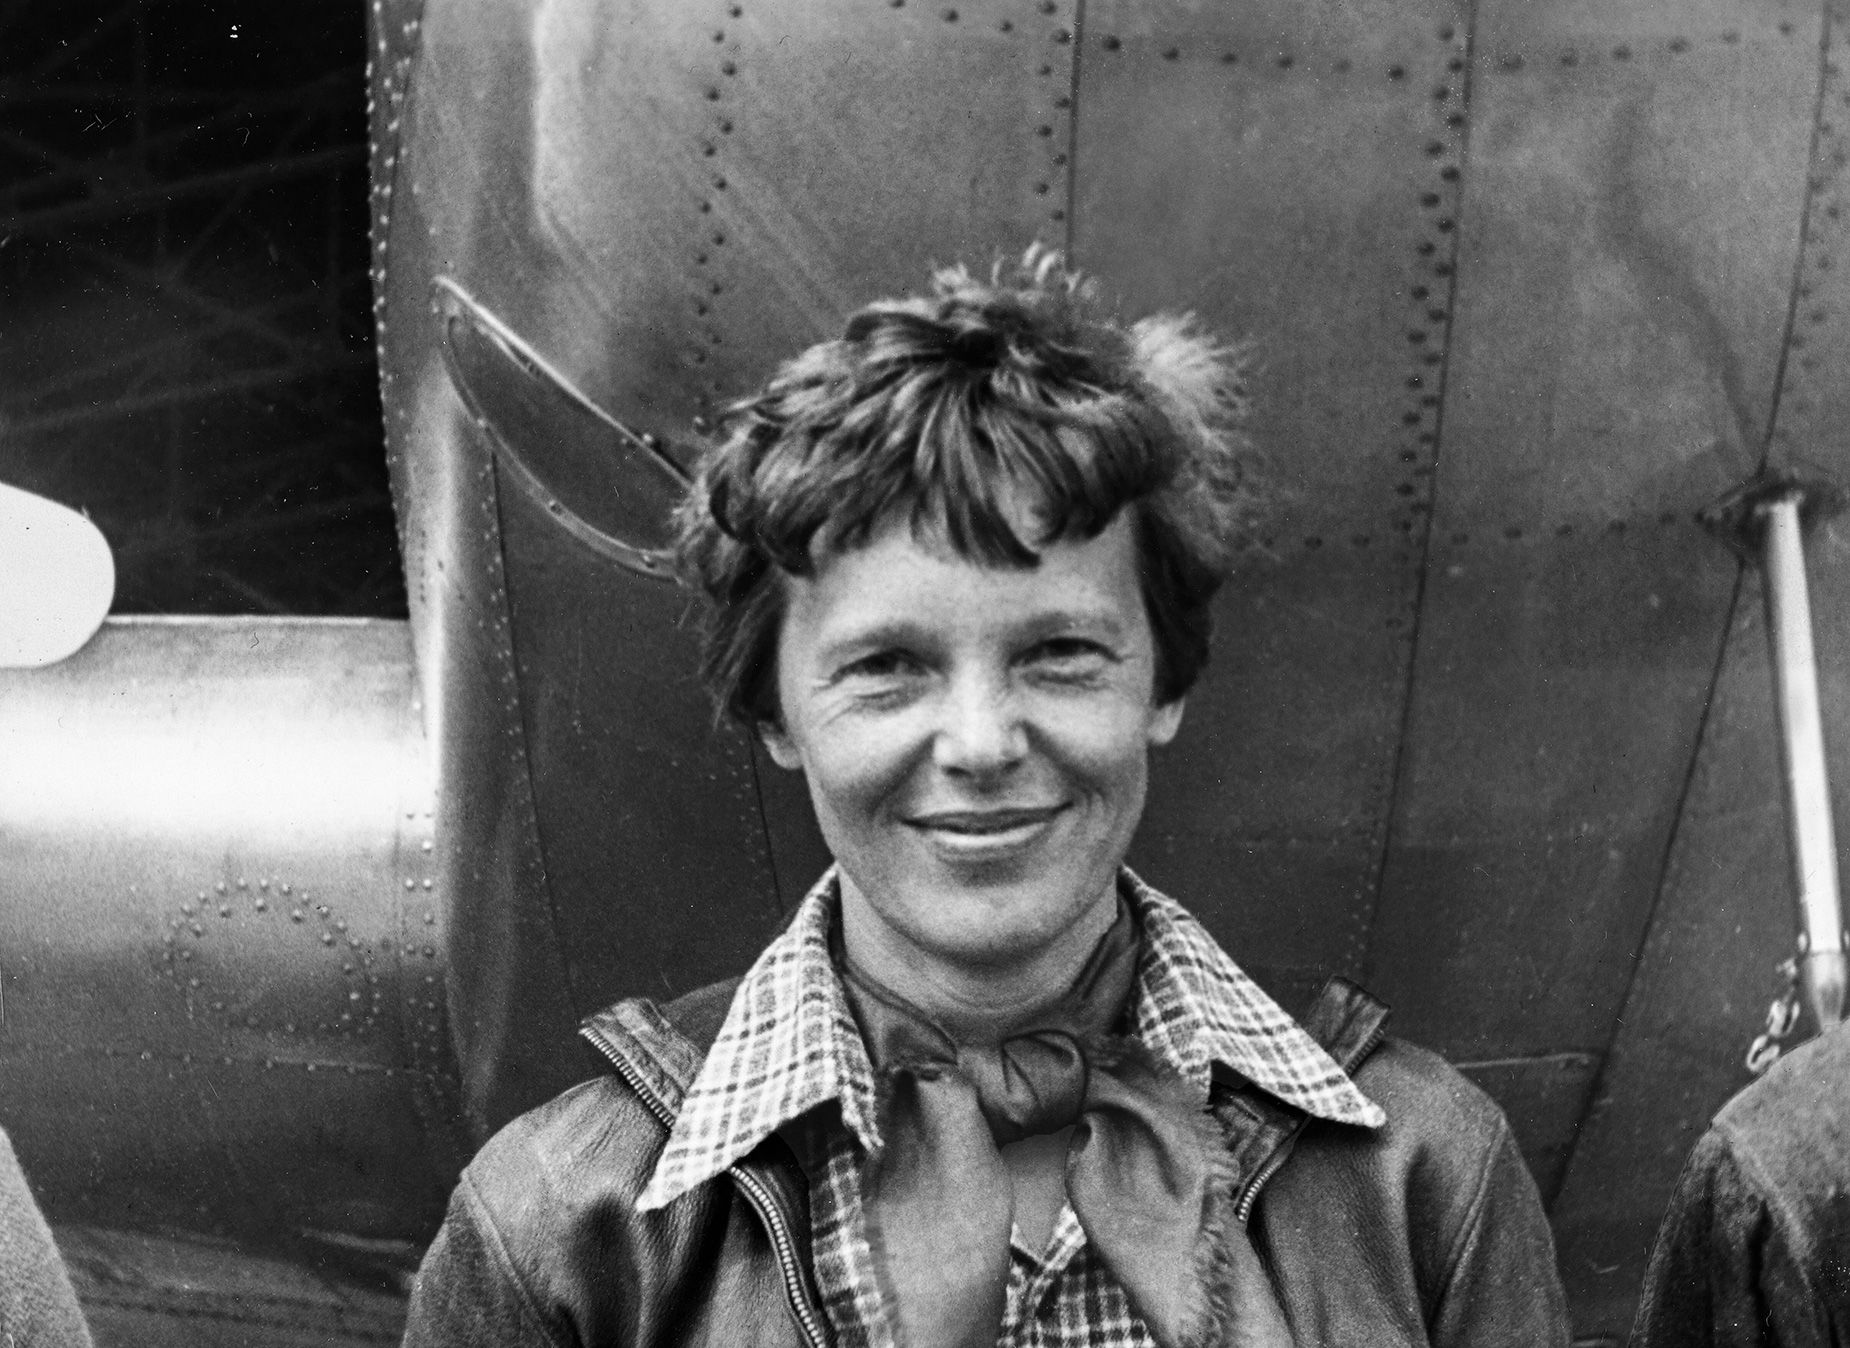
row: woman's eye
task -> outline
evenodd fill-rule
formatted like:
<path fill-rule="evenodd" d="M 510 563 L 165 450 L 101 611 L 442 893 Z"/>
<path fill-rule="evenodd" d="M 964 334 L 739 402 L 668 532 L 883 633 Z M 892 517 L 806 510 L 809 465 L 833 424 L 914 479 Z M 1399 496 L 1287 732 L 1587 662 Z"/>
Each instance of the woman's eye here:
<path fill-rule="evenodd" d="M 860 657 L 841 667 L 832 681 L 837 690 L 856 704 L 871 709 L 887 709 L 910 703 L 922 686 L 920 676 L 925 668 L 921 661 L 901 650 L 882 650 Z"/>
<path fill-rule="evenodd" d="M 901 651 L 881 651 L 856 659 L 841 670 L 841 677 L 852 679 L 889 679 L 909 674 L 917 668 L 916 661 Z"/>
<path fill-rule="evenodd" d="M 1114 659 L 1112 652 L 1098 643 L 1080 638 L 1060 638 L 1039 643 L 1030 653 L 1030 666 L 1058 677 L 1086 677 L 1103 671 Z"/>

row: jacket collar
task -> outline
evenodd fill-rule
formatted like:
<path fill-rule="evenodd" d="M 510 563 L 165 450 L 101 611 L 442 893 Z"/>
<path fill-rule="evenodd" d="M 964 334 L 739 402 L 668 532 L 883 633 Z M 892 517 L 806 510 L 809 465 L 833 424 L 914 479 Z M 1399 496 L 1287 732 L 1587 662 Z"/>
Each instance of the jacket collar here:
<path fill-rule="evenodd" d="M 638 1206 L 653 1210 L 727 1169 L 787 1123 L 830 1100 L 839 1101 L 843 1121 L 870 1150 L 879 1145 L 873 1102 L 874 1079 L 827 952 L 838 901 L 832 869 L 808 895 L 790 924 L 738 983 L 717 985 L 676 1003 L 673 1022 L 649 1001 L 624 1002 L 588 1020 L 585 1033 L 609 1056 L 613 1047 L 629 1060 L 631 1083 L 656 1097 L 670 1135 Z M 1120 881 L 1147 938 L 1134 997 L 1133 1033 L 1206 1097 L 1210 1079 L 1233 1075 L 1298 1114 L 1372 1128 L 1385 1122 L 1384 1112 L 1357 1089 L 1342 1065 L 1242 972 L 1187 911 L 1125 870 Z"/>

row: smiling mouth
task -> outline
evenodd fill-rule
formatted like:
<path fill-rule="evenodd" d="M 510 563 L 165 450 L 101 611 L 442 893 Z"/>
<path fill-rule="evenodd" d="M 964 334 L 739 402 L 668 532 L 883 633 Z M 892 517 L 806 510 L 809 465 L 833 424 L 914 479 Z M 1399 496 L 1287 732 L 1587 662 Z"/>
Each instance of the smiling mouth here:
<path fill-rule="evenodd" d="M 934 834 L 979 843 L 986 840 L 1011 840 L 1030 833 L 1063 812 L 1066 807 L 1063 803 L 1049 806 L 969 811 L 945 811 L 916 816 L 906 821 L 915 828 Z"/>

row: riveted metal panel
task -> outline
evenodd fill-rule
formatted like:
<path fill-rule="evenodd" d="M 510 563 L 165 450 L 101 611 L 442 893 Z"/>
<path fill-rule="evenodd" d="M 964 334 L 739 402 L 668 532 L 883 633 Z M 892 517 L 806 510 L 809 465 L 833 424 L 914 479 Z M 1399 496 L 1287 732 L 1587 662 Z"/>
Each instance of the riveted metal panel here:
<path fill-rule="evenodd" d="M 1020 5 L 963 25 L 941 14 L 847 5 L 662 6 L 659 13 L 556 3 L 533 12 L 532 239 L 541 294 L 576 291 L 571 302 L 540 311 L 491 280 L 523 330 L 619 417 L 673 442 L 702 410 L 767 373 L 770 363 L 837 329 L 848 311 L 871 297 L 921 284 L 931 259 L 975 248 L 1019 247 L 1063 193 L 1022 184 L 1029 164 L 1047 178 L 1054 138 L 1037 134 L 1068 71 L 1033 73 L 1056 52 L 1045 7 Z M 710 732 L 680 595 L 614 578 L 574 556 L 546 515 L 507 499 L 501 511 L 534 777 L 555 910 L 580 1004 L 627 992 L 671 992 L 745 965 L 779 917 L 750 759 L 736 732 Z M 867 117 L 866 88 L 880 88 L 894 115 Z M 609 137 L 611 118 L 650 125 L 643 136 Z M 627 908 L 614 900 L 624 889 L 646 898 Z M 851 86 L 859 120 L 838 102 Z M 1037 114 L 1033 81 L 1047 91 Z M 795 841 L 782 851 L 814 857 Z"/>
<path fill-rule="evenodd" d="M 1742 1060 L 1777 984 L 1772 968 L 1791 947 L 1794 928 L 1766 637 L 1759 605 L 1751 594 L 1744 595 L 1663 879 L 1663 892 L 1639 957 L 1638 976 L 1620 1012 L 1623 1021 L 1582 1129 L 1554 1214 L 1564 1253 L 1562 1266 L 1582 1329 L 1622 1333 L 1628 1323 L 1654 1231 L 1686 1154 L 1713 1111 L 1747 1080 Z"/>
<path fill-rule="evenodd" d="M 1761 604 L 1750 589 L 1732 642 L 1658 907 L 1618 1038 L 1556 1212 L 1561 1232 L 1584 1256 L 1564 1267 L 1577 1300 L 1615 1326 L 1625 1322 L 1659 1214 L 1689 1147 L 1706 1118 L 1748 1079 L 1741 1059 L 1779 985 L 1773 965 L 1792 950 L 1795 921 Z M 1850 698 L 1841 633 L 1824 655 L 1826 705 L 1835 711 L 1827 734 L 1834 768 L 1843 763 L 1844 709 Z M 1847 599 L 1841 567 L 1814 563 L 1814 603 L 1822 616 Z M 1850 799 L 1839 771 L 1833 793 L 1839 814 Z"/>
<path fill-rule="evenodd" d="M 394 421 L 402 428 L 408 412 L 392 405 L 400 371 L 395 359 L 397 348 L 388 342 L 388 264 L 391 254 L 394 187 L 406 142 L 406 103 L 422 20 L 423 0 L 369 0 L 367 55 L 370 205 L 371 279 L 375 350 L 386 417 L 386 457 L 392 488 L 400 554 L 405 573 L 414 649 L 436 649 L 433 627 L 436 616 L 425 575 L 429 508 L 418 496 L 402 433 L 394 433 Z M 418 671 L 425 706 L 430 706 L 441 677 L 437 663 L 425 658 Z"/>
<path fill-rule="evenodd" d="M 674 159 L 653 136 L 693 135 L 704 112 L 710 26 L 683 8 L 566 3 L 437 11 L 424 21 L 390 228 L 386 408 L 400 471 L 420 656 L 435 673 L 430 717 L 440 774 L 438 898 L 452 906 L 451 994 L 472 1119 L 484 1129 L 559 1090 L 583 1071 L 572 1033 L 577 1017 L 620 994 L 674 991 L 739 967 L 779 915 L 748 748 L 737 735 L 713 735 L 681 596 L 660 582 L 625 572 L 566 532 L 539 495 L 579 501 L 601 484 L 580 481 L 587 460 L 480 405 L 466 409 L 439 358 L 446 331 L 431 301 L 439 278 L 573 384 L 639 427 L 683 437 L 691 402 L 668 417 L 650 399 L 688 381 L 650 365 L 690 319 L 677 291 L 672 312 L 659 288 L 672 271 L 667 252 L 697 215 L 671 188 L 680 163 L 702 158 L 691 138 Z M 526 480 L 514 491 L 516 464 L 496 461 L 511 446 Z"/>
<path fill-rule="evenodd" d="M 1137 864 L 1196 908 L 1261 978 L 1291 998 L 1332 970 L 1362 971 L 1401 1008 L 1397 1027 L 1453 1053 L 1506 1107 L 1545 1187 L 1596 1158 L 1635 1232 L 1661 1200 L 1622 1181 L 1631 1152 L 1571 1141 L 1640 955 L 1670 983 L 1693 974 L 1644 935 L 1722 638 L 1734 564 L 1687 517 L 1754 463 L 1786 356 L 1782 428 L 1814 441 L 1844 423 L 1835 301 L 1801 307 L 1794 341 L 1780 346 L 1801 203 L 1827 236 L 1839 145 L 1827 116 L 1806 171 L 1817 8 L 1776 0 L 1625 3 L 1090 4 L 1086 5 L 662 4 L 459 7 L 432 20 L 393 211 L 387 392 L 418 634 L 446 791 L 437 893 L 465 920 L 454 989 L 478 1117 L 490 1120 L 551 1090 L 576 1061 L 562 1034 L 574 1010 L 610 991 L 671 991 L 738 960 L 771 924 L 820 859 L 799 779 L 755 770 L 741 743 L 708 739 L 675 597 L 583 555 L 530 498 L 500 493 L 492 436 L 467 418 L 439 361 L 428 283 L 448 275 L 618 419 L 668 440 L 871 296 L 915 288 L 928 262 L 1014 251 L 1035 234 L 1067 242 L 1133 312 L 1178 306 L 1259 344 L 1258 439 L 1286 493 L 1266 542 L 1222 600 L 1217 655 L 1178 743 L 1159 756 Z M 1668 1154 L 1667 1134 L 1707 1111 L 1707 1088 L 1653 1098 L 1626 1133 Z M 1562 1199 L 1569 1272 L 1606 1238 Z M 1717 1042 L 1734 1036 L 1741 996 L 1698 1008 Z M 1833 250 L 1820 244 L 1799 274 L 1832 280 Z M 1671 865 L 1663 911 L 1701 868 Z M 1715 896 L 1679 898 L 1714 919 Z"/>
<path fill-rule="evenodd" d="M 1070 39 L 1058 4 L 990 6 L 965 18 L 942 8 L 804 4 L 662 6 L 648 12 L 587 5 L 544 5 L 534 15 L 533 235 L 554 267 L 537 278 L 543 293 L 575 292 L 522 330 L 545 334 L 549 352 L 620 418 L 673 442 L 719 401 L 763 378 L 774 362 L 837 330 L 850 310 L 877 296 L 920 287 L 932 263 L 1015 251 L 1066 212 L 1064 99 L 1070 87 Z M 694 652 L 678 595 L 613 584 L 568 555 L 540 513 L 504 509 L 522 671 L 534 698 L 529 726 L 554 902 L 583 1002 L 625 992 L 671 992 L 744 965 L 779 917 L 756 792 L 770 793 L 777 876 L 787 903 L 816 873 L 815 831 L 789 779 L 753 783 L 754 766 L 734 732 L 711 735 L 693 678 Z M 649 900 L 624 910 L 609 899 L 624 883 Z M 613 118 L 643 134 L 610 137 Z M 634 775 L 619 781 L 613 764 L 634 761 Z"/>
<path fill-rule="evenodd" d="M 1850 478 L 1850 447 L 1844 431 L 1850 424 L 1850 383 L 1842 374 L 1850 360 L 1850 129 L 1850 81 L 1843 66 L 1850 53 L 1850 4 L 1831 4 L 1823 42 L 1814 48 L 1817 112 L 1802 214 L 1803 253 L 1791 291 L 1783 356 L 1783 383 L 1768 454 L 1776 465 L 1802 460 L 1825 468 L 1841 486 Z M 1843 650 L 1840 635 L 1847 616 L 1843 606 L 1813 602 L 1822 624 L 1821 640 Z M 1825 537 L 1822 558 L 1835 567 L 1843 552 L 1841 523 Z M 1793 42 L 1818 41 L 1813 25 L 1794 25 Z M 1850 716 L 1850 708 L 1836 702 L 1828 709 L 1838 723 Z"/>
<path fill-rule="evenodd" d="M 512 652 L 493 461 L 440 362 L 440 329 L 431 308 L 432 277 L 453 262 L 469 222 L 518 176 L 497 177 L 505 146 L 487 132 L 458 150 L 439 133 L 451 109 L 418 93 L 434 81 L 473 108 L 518 109 L 493 60 L 521 54 L 517 33 L 505 30 L 518 17 L 501 9 L 460 14 L 442 9 L 417 30 L 419 55 L 409 87 L 396 87 L 397 148 L 376 223 L 383 402 L 407 567 L 407 586 L 437 783 L 435 896 L 444 913 L 446 992 L 469 1120 L 479 1134 L 577 1077 L 566 1043 L 576 1013 L 547 900 Z M 431 46 L 428 33 L 474 20 L 479 68 L 458 70 L 442 58 L 468 46 L 467 36 Z M 418 192 L 434 178 L 446 184 L 443 194 Z"/>
<path fill-rule="evenodd" d="M 1562 1049 L 1600 1053 L 1631 978 L 1633 958 L 1657 883 L 1709 688 L 1736 564 L 1730 554 L 1685 518 L 1531 539 L 1459 532 L 1434 540 L 1401 785 L 1369 976 L 1396 1007 L 1402 1032 L 1456 1055 L 1530 1054 Z"/>
<path fill-rule="evenodd" d="M 1483 5 L 1476 34 L 1459 265 L 1432 542 L 1396 809 L 1371 958 L 1371 980 L 1397 1007 L 1403 1032 L 1460 1056 L 1569 1050 L 1603 1058 L 1634 972 L 1720 653 L 1737 563 L 1694 525 L 1694 513 L 1753 468 L 1775 394 L 1783 307 L 1795 259 L 1794 207 L 1802 192 L 1810 122 L 1807 43 L 1767 6 L 1698 6 L 1671 19 L 1644 4 L 1614 7 Z M 1574 1111 L 1554 1114 L 1558 1134 L 1529 1140 L 1560 1163 L 1574 1139 Z"/>
<path fill-rule="evenodd" d="M 1257 564 L 1234 580 L 1217 607 L 1217 637 L 1212 663 L 1188 703 L 1182 736 L 1153 757 L 1149 803 L 1131 862 L 1186 901 L 1254 976 L 1289 1004 L 1302 1004 L 1332 972 L 1357 970 L 1385 812 L 1399 711 L 1393 697 L 1405 652 L 1408 578 L 1388 539 L 1361 547 L 1339 534 L 1321 550 L 1304 550 L 1301 539 L 1292 540 L 1293 557 Z"/>
<path fill-rule="evenodd" d="M 1516 1058 L 1455 1061 L 1459 1070 L 1499 1103 L 1544 1199 L 1558 1190 L 1569 1157 L 1570 1141 L 1574 1137 L 1600 1059 L 1585 1053 L 1549 1053 Z"/>
<path fill-rule="evenodd" d="M 670 217 L 644 250 L 606 232 L 602 213 L 566 180 L 560 198 L 559 226 L 627 277 L 643 266 L 656 284 L 676 287 L 663 305 L 631 314 L 620 345 L 667 363 L 667 369 L 628 365 L 610 372 L 623 404 L 693 393 L 701 405 L 671 409 L 681 420 L 760 384 L 775 363 L 838 331 L 847 313 L 872 299 L 922 288 L 932 267 L 1016 256 L 1037 235 L 1063 240 L 1066 211 L 1074 0 L 992 0 L 979 6 L 893 5 L 872 0 L 781 0 L 729 5 L 708 0 L 685 9 L 700 28 L 696 56 L 670 95 L 686 113 L 687 131 L 661 147 L 667 168 L 636 155 L 622 170 L 627 178 L 647 171 L 651 190 Z M 605 75 L 591 93 L 597 107 L 633 106 L 636 96 Z"/>
<path fill-rule="evenodd" d="M 1582 1323 L 1619 1333 L 1628 1322 L 1656 1224 L 1688 1150 L 1707 1118 L 1748 1079 L 1743 1057 L 1780 985 L 1774 965 L 1792 951 L 1798 924 L 1777 739 L 1761 573 L 1754 566 L 1743 577 L 1737 612 L 1691 782 L 1633 981 L 1554 1215 L 1564 1244 L 1576 1255 L 1562 1266 Z M 1765 456 L 1776 467 L 1802 459 L 1840 483 L 1850 478 L 1850 446 L 1844 443 L 1845 389 L 1820 372 L 1850 357 L 1850 283 L 1835 267 L 1850 239 L 1842 220 L 1845 143 L 1837 125 L 1850 106 L 1840 67 L 1845 14 L 1832 10 L 1825 33 L 1788 15 L 1774 21 L 1775 32 L 1800 46 L 1811 64 L 1809 95 L 1817 109 L 1805 178 L 1788 192 L 1804 234 L 1785 294 L 1781 374 Z M 1834 812 L 1841 821 L 1850 805 L 1850 563 L 1842 524 L 1833 520 L 1807 536 L 1808 565 Z"/>
<path fill-rule="evenodd" d="M 443 1038 L 434 915 L 423 899 L 430 792 L 404 626 L 395 622 L 114 619 L 74 658 L 0 679 L 0 1024 L 0 1116 L 53 1217 L 122 1227 L 166 1223 L 278 1241 L 305 1227 L 369 1237 L 423 1238 L 433 1229 L 462 1153 L 453 1065 L 428 1050 Z"/>
<path fill-rule="evenodd" d="M 749 757 L 738 731 L 713 732 L 707 700 L 695 676 L 696 651 L 684 616 L 688 598 L 672 587 L 609 571 L 587 573 L 582 555 L 536 506 L 509 492 L 502 499 L 510 550 L 509 580 L 535 784 L 557 928 L 579 1006 L 590 1009 L 625 995 L 671 996 L 747 967 L 776 930 L 780 914 Z"/>
<path fill-rule="evenodd" d="M 1689 512 L 1753 468 L 1770 413 L 1795 252 L 1815 81 L 1817 24 L 1792 25 L 1784 4 L 1697 5 L 1680 14 L 1642 3 L 1602 8 L 1512 3 L 1479 6 L 1461 255 L 1441 476 L 1442 515 L 1483 531 L 1516 525 L 1538 540 L 1558 528 Z"/>
<path fill-rule="evenodd" d="M 1121 3 L 1088 5 L 1078 85 L 1074 246 L 1078 262 L 1101 273 L 1133 313 L 1161 307 L 1192 310 L 1223 335 L 1253 339 L 1259 367 L 1253 434 L 1283 489 L 1267 558 L 1248 565 L 1219 602 L 1216 662 L 1190 702 L 1188 729 L 1158 762 L 1138 861 L 1187 900 L 1278 991 L 1292 997 L 1328 971 L 1359 969 L 1386 819 L 1417 592 L 1443 343 L 1460 136 L 1450 117 L 1462 97 L 1463 7 L 1449 4 L 1239 5 Z"/>

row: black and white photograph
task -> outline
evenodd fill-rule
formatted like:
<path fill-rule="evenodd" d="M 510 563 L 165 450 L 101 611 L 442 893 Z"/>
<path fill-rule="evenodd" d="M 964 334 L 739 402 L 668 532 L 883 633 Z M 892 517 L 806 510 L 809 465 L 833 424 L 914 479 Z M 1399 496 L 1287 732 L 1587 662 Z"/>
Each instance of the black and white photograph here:
<path fill-rule="evenodd" d="M 1850 1040 L 1839 832 L 1850 790 L 1850 0 L 0 0 L 0 1348 L 1821 1348 L 1850 1342 Z"/>

